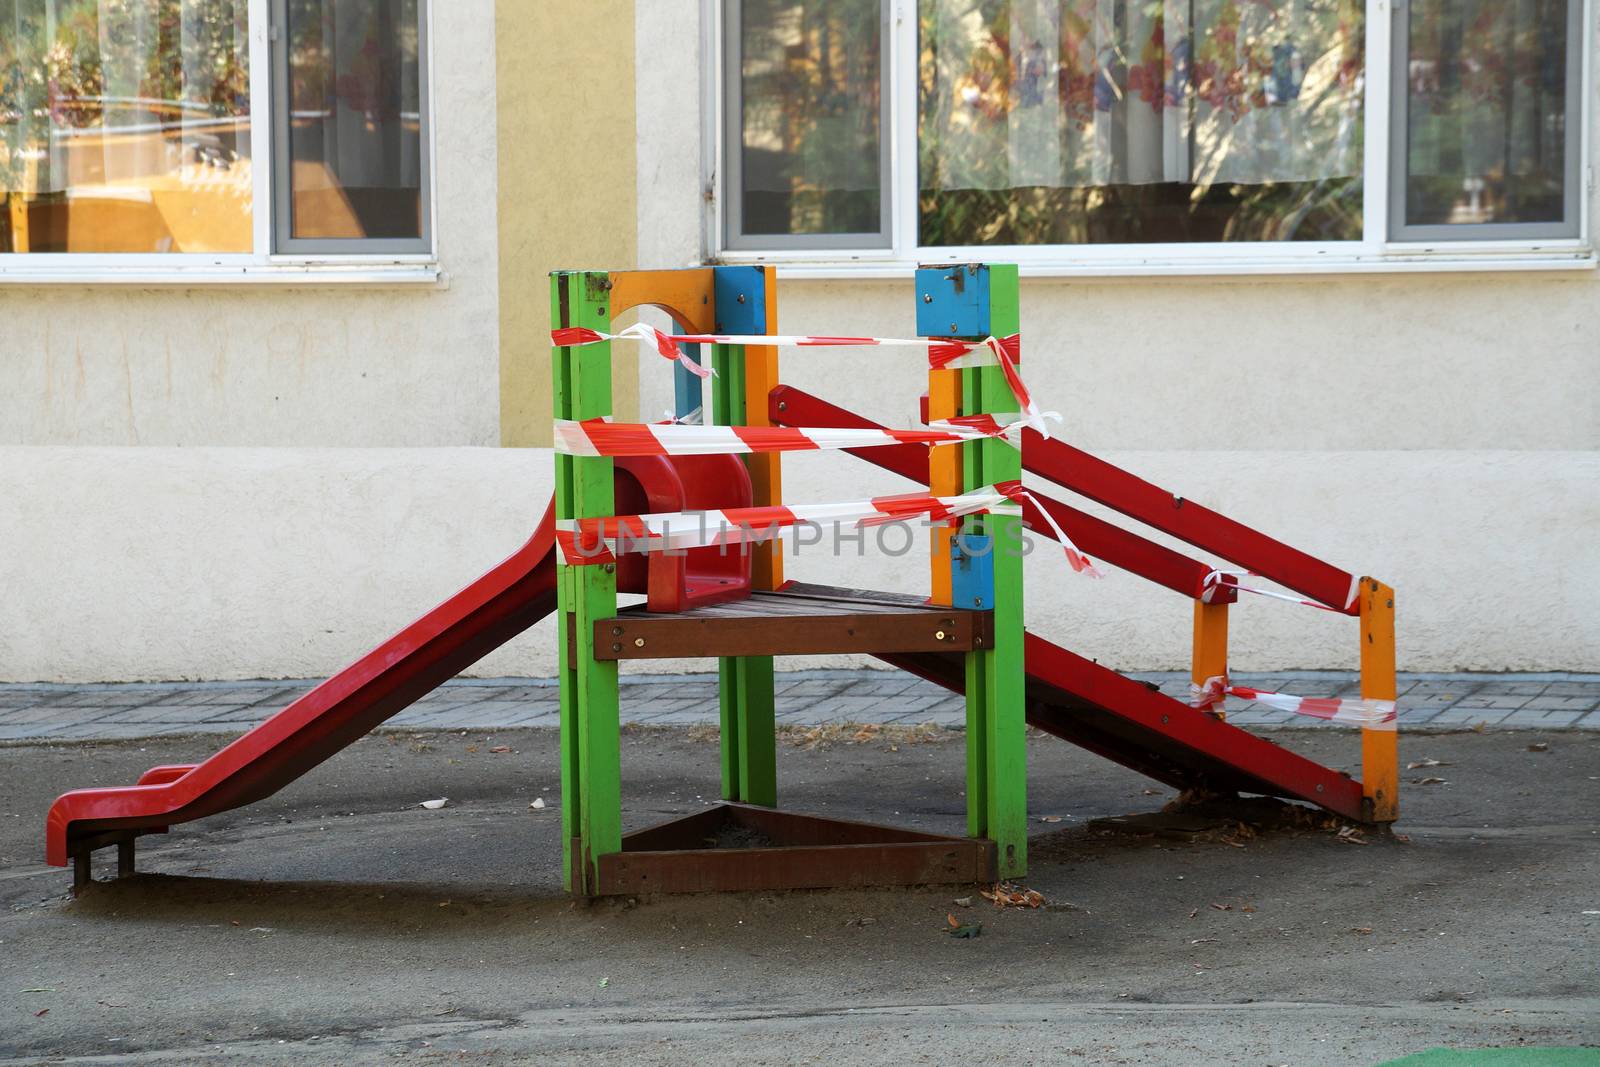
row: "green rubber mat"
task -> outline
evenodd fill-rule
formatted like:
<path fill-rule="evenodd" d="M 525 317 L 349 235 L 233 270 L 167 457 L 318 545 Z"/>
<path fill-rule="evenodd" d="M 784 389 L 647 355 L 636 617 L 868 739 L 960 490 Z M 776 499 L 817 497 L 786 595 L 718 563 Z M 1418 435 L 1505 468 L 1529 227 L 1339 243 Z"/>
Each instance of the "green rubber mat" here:
<path fill-rule="evenodd" d="M 1523 1048 L 1519 1047 L 1470 1050 L 1434 1049 L 1387 1062 L 1380 1067 L 1600 1067 L 1600 1048 Z"/>

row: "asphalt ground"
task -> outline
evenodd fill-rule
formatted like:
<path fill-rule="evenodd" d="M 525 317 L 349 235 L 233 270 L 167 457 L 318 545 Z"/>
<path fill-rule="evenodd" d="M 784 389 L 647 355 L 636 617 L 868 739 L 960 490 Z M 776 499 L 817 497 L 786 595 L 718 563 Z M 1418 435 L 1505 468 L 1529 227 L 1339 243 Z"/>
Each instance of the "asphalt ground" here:
<path fill-rule="evenodd" d="M 1040 909 L 996 908 L 969 887 L 708 895 L 578 903 L 561 893 L 557 734 L 552 730 L 440 731 L 372 735 L 263 803 L 142 838 L 137 877 L 97 883 L 74 901 L 68 872 L 42 866 L 43 816 L 53 796 L 70 787 L 126 783 L 154 764 L 199 760 L 218 739 L 171 735 L 138 742 L 31 742 L 0 747 L 0 1063 L 314 1063 L 801 1063 L 1370 1064 L 1431 1048 L 1597 1046 L 1600 1036 L 1600 735 L 1585 731 L 1492 731 L 1402 736 L 1402 759 L 1440 763 L 1406 772 L 1397 835 L 1348 835 L 1317 821 L 1169 836 L 1096 828 L 1095 818 L 1160 810 L 1172 792 L 1049 737 L 1030 740 L 1031 886 L 1050 902 Z M 964 746 L 957 730 L 893 728 L 786 729 L 778 760 L 785 808 L 961 833 Z M 626 731 L 623 762 L 629 828 L 715 801 L 718 760 L 711 730 L 644 726 Z M 1348 731 L 1285 732 L 1284 743 L 1331 765 L 1358 770 L 1359 740 Z M 949 916 L 983 928 L 974 939 L 949 936 Z"/>

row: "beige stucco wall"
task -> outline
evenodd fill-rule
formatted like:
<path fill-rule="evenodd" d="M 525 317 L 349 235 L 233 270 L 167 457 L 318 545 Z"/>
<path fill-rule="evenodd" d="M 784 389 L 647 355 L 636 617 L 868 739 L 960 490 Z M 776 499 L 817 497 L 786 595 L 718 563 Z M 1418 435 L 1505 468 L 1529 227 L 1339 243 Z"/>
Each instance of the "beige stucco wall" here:
<path fill-rule="evenodd" d="M 498 367 L 495 82 L 493 0 L 458 0 L 434 6 L 433 58 L 438 245 L 449 288 L 364 289 L 256 287 L 134 290 L 124 287 L 0 287 L 0 445 L 460 446 L 498 442 Z"/>
<path fill-rule="evenodd" d="M 454 0 L 433 6 L 433 90 L 439 256 L 447 288 L 389 288 L 212 286 L 205 289 L 0 285 L 0 680 L 113 680 L 125 678 L 280 676 L 324 673 L 428 606 L 429 597 L 496 559 L 494 507 L 514 508 L 516 500 L 485 459 L 500 438 L 495 36 L 493 0 Z M 482 541 L 455 542 L 435 528 L 437 547 L 408 556 L 392 538 L 429 520 L 458 523 Z M 431 470 L 455 485 L 444 501 L 426 490 Z M 450 457 L 480 456 L 470 471 Z"/>

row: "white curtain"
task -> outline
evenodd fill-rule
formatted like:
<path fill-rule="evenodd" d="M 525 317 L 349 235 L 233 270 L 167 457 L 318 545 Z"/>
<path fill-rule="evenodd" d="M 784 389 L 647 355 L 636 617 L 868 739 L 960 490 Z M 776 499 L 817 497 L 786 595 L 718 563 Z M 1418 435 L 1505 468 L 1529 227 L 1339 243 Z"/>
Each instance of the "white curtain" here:
<path fill-rule="evenodd" d="M 10 72 L 0 83 L 0 190 L 42 195 L 177 172 L 203 157 L 222 163 L 238 148 L 242 127 L 235 121 L 247 115 L 247 0 L 0 0 L 0 71 Z M 176 36 L 163 29 L 162 14 L 176 14 Z"/>
<path fill-rule="evenodd" d="M 923 0 L 925 45 L 933 65 L 925 73 L 921 151 L 924 188 L 997 189 L 1028 186 L 1076 187 L 1173 182 L 1202 184 L 1292 182 L 1354 175 L 1360 171 L 1361 4 L 1355 0 L 1013 0 L 1000 8 L 975 0 Z"/>

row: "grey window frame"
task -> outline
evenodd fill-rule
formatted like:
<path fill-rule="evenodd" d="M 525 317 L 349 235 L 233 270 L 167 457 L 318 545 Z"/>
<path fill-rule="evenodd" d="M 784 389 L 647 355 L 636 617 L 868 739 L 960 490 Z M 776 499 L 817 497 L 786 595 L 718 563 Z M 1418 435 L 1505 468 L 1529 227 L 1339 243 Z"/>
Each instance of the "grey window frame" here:
<path fill-rule="evenodd" d="M 896 134 L 892 123 L 891 48 L 893 21 L 891 0 L 879 0 L 880 12 L 880 214 L 878 231 L 865 233 L 748 235 L 743 232 L 743 182 L 742 11 L 742 0 L 722 0 L 723 59 L 723 156 L 725 201 L 723 247 L 731 251 L 794 251 L 887 250 L 893 248 L 893 220 L 892 147 Z"/>
<path fill-rule="evenodd" d="M 418 64 L 421 155 L 419 175 L 421 203 L 421 235 L 417 238 L 296 238 L 292 236 L 291 160 L 289 142 L 289 92 L 287 0 L 269 0 L 269 38 L 271 51 L 272 183 L 272 221 L 273 253 L 285 255 L 336 255 L 433 254 L 432 117 L 430 73 L 431 59 L 429 27 L 431 0 L 418 0 Z"/>
<path fill-rule="evenodd" d="M 1397 243 L 1569 239 L 1581 238 L 1585 167 L 1583 130 L 1589 107 L 1583 89 L 1585 51 L 1591 44 L 1585 33 L 1585 0 L 1566 0 L 1568 7 L 1563 218 L 1560 222 L 1519 223 L 1415 224 L 1406 223 L 1409 132 L 1409 57 L 1411 0 L 1395 0 L 1393 7 L 1391 86 L 1389 202 L 1389 241 Z"/>

